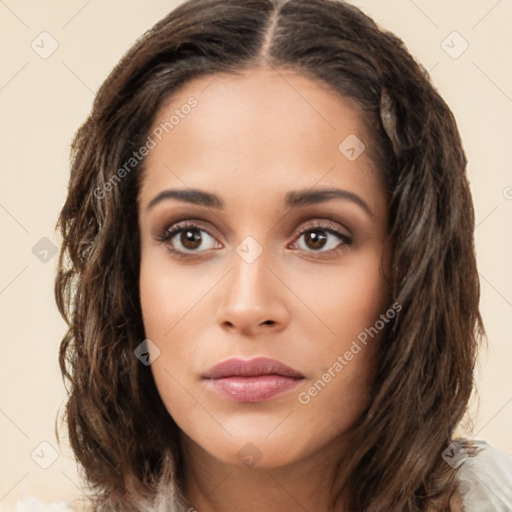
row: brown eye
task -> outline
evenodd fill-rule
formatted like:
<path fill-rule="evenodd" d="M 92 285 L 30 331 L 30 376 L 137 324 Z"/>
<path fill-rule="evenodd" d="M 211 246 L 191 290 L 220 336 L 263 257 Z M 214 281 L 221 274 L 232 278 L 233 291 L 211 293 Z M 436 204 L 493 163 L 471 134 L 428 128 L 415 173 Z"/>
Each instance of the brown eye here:
<path fill-rule="evenodd" d="M 192 223 L 179 223 L 168 228 L 157 238 L 160 242 L 165 243 L 170 251 L 174 253 L 181 253 L 182 255 L 195 254 L 199 254 L 206 250 L 216 248 L 220 245 L 215 239 L 199 226 Z"/>
<path fill-rule="evenodd" d="M 331 223 L 325 226 L 321 225 L 308 227 L 297 230 L 299 235 L 294 243 L 298 248 L 306 252 L 323 254 L 332 253 L 344 248 L 352 243 L 352 238 L 338 231 L 337 227 Z"/>
<path fill-rule="evenodd" d="M 310 248 L 314 250 L 318 250 L 323 248 L 328 238 L 322 230 L 318 230 L 312 231 L 313 230 L 304 233 L 304 240 L 306 245 Z"/>
<path fill-rule="evenodd" d="M 182 246 L 188 250 L 194 250 L 200 247 L 202 240 L 200 233 L 201 230 L 197 229 L 186 229 L 181 232 L 179 239 Z"/>

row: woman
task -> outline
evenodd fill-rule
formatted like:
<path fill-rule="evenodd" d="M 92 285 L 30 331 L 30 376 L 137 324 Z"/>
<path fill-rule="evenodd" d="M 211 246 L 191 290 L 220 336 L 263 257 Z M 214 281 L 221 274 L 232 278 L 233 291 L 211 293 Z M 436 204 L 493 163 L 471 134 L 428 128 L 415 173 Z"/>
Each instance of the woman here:
<path fill-rule="evenodd" d="M 394 511 L 509 510 L 511 457 L 483 442 L 452 438 L 471 395 L 478 343 L 484 332 L 478 308 L 479 284 L 473 245 L 474 213 L 465 169 L 466 159 L 452 113 L 399 39 L 378 27 L 355 7 L 332 0 L 194 0 L 184 3 L 148 31 L 120 61 L 98 92 L 91 114 L 75 136 L 69 192 L 58 222 L 64 239 L 56 285 L 57 305 L 70 327 L 61 344 L 60 365 L 70 387 L 66 413 L 71 445 L 84 471 L 95 510 Z M 483 473 L 495 484 L 481 483 Z"/>

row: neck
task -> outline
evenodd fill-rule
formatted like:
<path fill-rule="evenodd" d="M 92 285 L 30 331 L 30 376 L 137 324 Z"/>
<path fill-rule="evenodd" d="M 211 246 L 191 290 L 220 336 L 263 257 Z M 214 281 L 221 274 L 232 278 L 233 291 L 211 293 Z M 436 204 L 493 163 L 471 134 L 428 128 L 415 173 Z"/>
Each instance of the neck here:
<path fill-rule="evenodd" d="M 254 467 L 235 466 L 222 462 L 209 454 L 187 436 L 182 436 L 185 460 L 185 497 L 198 512 L 259 512 L 263 509 L 267 512 L 289 512 L 306 511 L 329 512 L 329 491 L 330 479 L 339 456 L 332 446 L 327 446 L 321 451 L 307 458 L 280 467 Z"/>

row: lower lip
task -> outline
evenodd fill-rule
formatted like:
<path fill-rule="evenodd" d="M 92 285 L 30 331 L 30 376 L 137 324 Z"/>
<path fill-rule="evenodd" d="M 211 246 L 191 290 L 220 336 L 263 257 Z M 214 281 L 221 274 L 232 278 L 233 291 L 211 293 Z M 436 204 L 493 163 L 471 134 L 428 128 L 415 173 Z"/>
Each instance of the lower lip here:
<path fill-rule="evenodd" d="M 237 402 L 260 402 L 269 400 L 275 398 L 296 387 L 302 379 L 298 379 L 277 375 L 260 375 L 262 376 L 245 377 L 237 376 L 213 379 L 210 379 L 209 385 L 213 388 L 213 390 L 229 400 Z"/>

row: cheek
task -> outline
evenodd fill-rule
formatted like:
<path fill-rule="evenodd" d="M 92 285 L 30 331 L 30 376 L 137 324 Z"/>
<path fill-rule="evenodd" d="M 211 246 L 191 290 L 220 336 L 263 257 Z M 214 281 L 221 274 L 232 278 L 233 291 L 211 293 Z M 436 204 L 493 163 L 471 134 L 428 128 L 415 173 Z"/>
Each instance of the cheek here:
<path fill-rule="evenodd" d="M 219 278 L 208 272 L 197 272 L 191 267 L 187 269 L 178 269 L 175 263 L 170 262 L 167 254 L 163 250 L 161 254 L 155 253 L 142 256 L 140 271 L 140 299 L 145 335 L 153 343 L 149 345 L 152 362 L 151 369 L 157 389 L 169 413 L 176 419 L 193 415 L 197 403 L 190 399 L 184 389 L 190 387 L 190 373 L 201 352 L 197 341 L 212 317 L 205 294 Z"/>
<path fill-rule="evenodd" d="M 380 254 L 364 253 L 353 257 L 347 264 L 335 269 L 319 268 L 316 274 L 304 273 L 298 278 L 295 290 L 298 296 L 302 298 L 317 319 L 316 325 L 319 330 L 316 337 L 321 334 L 323 341 L 321 345 L 327 354 L 337 350 L 342 350 L 362 332 L 374 325 L 379 316 L 387 310 L 390 301 L 389 286 L 384 277 L 381 267 Z"/>
<path fill-rule="evenodd" d="M 314 375 L 311 386 L 306 389 L 301 403 L 310 407 L 312 413 L 327 406 L 330 418 L 355 418 L 366 404 L 375 372 L 376 357 L 378 357 L 379 341 L 392 318 L 385 318 L 386 322 L 380 320 L 390 306 L 389 288 L 381 269 L 380 256 L 369 253 L 358 255 L 357 261 L 336 272 L 322 270 L 322 275 L 304 277 L 298 289 L 317 318 L 311 325 L 303 319 L 301 328 L 304 342 L 303 350 L 308 356 Z"/>
<path fill-rule="evenodd" d="M 164 342 L 170 338 L 177 328 L 183 329 L 182 322 L 188 314 L 202 302 L 206 291 L 211 287 L 215 277 L 207 272 L 198 273 L 192 267 L 180 269 L 176 264 L 171 262 L 164 250 L 154 254 L 150 254 L 142 259 L 139 280 L 141 308 L 146 335 L 150 340 L 152 336 Z"/>

